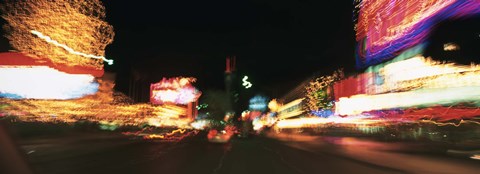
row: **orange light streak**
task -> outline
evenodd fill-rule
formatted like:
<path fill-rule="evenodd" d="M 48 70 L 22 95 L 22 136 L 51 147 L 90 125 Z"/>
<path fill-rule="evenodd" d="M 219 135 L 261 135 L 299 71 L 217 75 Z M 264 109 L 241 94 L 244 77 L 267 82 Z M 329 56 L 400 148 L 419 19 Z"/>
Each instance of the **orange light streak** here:
<path fill-rule="evenodd" d="M 461 121 L 457 123 L 449 122 L 446 123 L 442 122 L 438 122 L 431 120 L 421 120 L 418 122 L 425 123 L 432 123 L 438 126 L 446 126 L 451 125 L 457 127 L 458 127 L 463 124 L 469 123 L 476 124 L 480 125 L 480 122 L 471 120 L 462 120 L 464 119 L 460 120 Z"/>

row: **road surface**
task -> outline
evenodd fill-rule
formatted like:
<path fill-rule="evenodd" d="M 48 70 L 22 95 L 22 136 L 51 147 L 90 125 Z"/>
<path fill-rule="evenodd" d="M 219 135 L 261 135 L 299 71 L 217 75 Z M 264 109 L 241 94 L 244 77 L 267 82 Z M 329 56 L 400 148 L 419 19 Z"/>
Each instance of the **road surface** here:
<path fill-rule="evenodd" d="M 439 154 L 439 150 L 426 144 L 399 142 L 381 142 L 365 139 L 342 137 L 303 136 L 286 134 L 268 134 L 268 136 L 257 136 L 246 139 L 235 138 L 228 144 L 211 144 L 206 139 L 206 134 L 202 133 L 180 142 L 167 142 L 160 140 L 145 140 L 128 137 L 113 133 L 109 134 L 68 136 L 44 138 L 37 138 L 19 142 L 34 173 L 57 174 L 63 173 L 72 174 L 96 173 L 100 174 L 113 173 L 173 173 L 212 174 L 216 173 L 251 174 L 284 173 L 289 174 L 328 173 L 473 173 L 480 171 L 480 161 L 462 157 L 455 157 Z"/>

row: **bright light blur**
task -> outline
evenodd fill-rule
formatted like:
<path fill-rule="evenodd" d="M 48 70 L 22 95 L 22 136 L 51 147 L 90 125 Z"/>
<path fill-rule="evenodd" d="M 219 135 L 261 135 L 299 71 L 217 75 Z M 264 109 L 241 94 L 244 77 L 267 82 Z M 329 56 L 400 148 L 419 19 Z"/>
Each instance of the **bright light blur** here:
<path fill-rule="evenodd" d="M 480 77 L 480 66 L 472 64 L 468 66 L 462 65 L 456 65 L 453 63 L 444 63 L 435 61 L 418 56 L 409 59 L 385 65 L 384 68 L 380 70 L 380 76 L 384 77 L 384 84 L 379 86 L 382 89 L 378 92 L 396 91 L 404 89 L 421 88 L 439 88 L 452 87 L 480 85 L 477 79 Z"/>
<path fill-rule="evenodd" d="M 261 115 L 260 117 L 256 117 L 252 122 L 253 126 L 253 128 L 255 131 L 259 131 L 266 127 L 271 127 L 276 123 L 278 119 L 277 118 L 273 112 L 269 112 L 269 113 Z"/>
<path fill-rule="evenodd" d="M 444 45 L 444 51 L 455 51 L 460 50 L 460 46 L 454 43 L 447 43 L 445 44 Z"/>
<path fill-rule="evenodd" d="M 383 83 L 377 85 L 371 84 L 367 87 L 375 90 L 368 90 L 373 94 L 358 93 L 349 97 L 342 97 L 337 101 L 335 110 L 337 114 L 344 115 L 351 115 L 360 114 L 366 111 L 424 106 L 445 105 L 455 105 L 460 103 L 480 101 L 480 66 L 472 64 L 467 66 L 450 63 L 443 63 L 420 57 L 413 57 L 413 58 L 389 64 L 380 69 L 379 74 L 383 79 Z M 379 78 L 370 76 L 359 76 L 358 82 L 367 82 L 372 80 L 367 78 Z M 369 85 L 359 83 L 362 86 Z"/>
<path fill-rule="evenodd" d="M 476 101 L 480 100 L 480 86 L 473 87 L 464 87 L 452 88 L 436 89 L 420 90 L 405 92 L 374 95 L 357 95 L 346 98 L 341 98 L 336 104 L 336 113 L 340 115 L 350 115 L 361 114 L 362 112 L 376 110 L 382 110 L 398 108 L 403 108 L 419 106 L 429 106 L 446 104 L 451 105 L 462 102 Z"/>
<path fill-rule="evenodd" d="M 171 90 L 164 90 L 162 91 L 154 91 L 153 96 L 154 99 L 157 100 L 165 102 L 169 102 L 174 103 L 176 101 L 177 97 L 179 94 L 179 92 Z"/>
<path fill-rule="evenodd" d="M 208 120 L 197 120 L 195 121 L 191 123 L 190 122 L 191 127 L 195 128 L 193 129 L 203 130 L 211 124 Z"/>
<path fill-rule="evenodd" d="M 195 101 L 201 96 L 201 92 L 196 89 L 196 88 L 191 84 L 197 80 L 194 78 L 174 77 L 176 78 L 164 78 L 158 83 L 151 84 L 150 88 L 151 92 L 151 97 L 150 99 L 151 103 L 158 104 L 170 103 L 179 104 L 187 104 L 191 102 Z"/>
<path fill-rule="evenodd" d="M 81 120 L 89 120 L 95 122 L 114 123 L 119 126 L 126 125 L 138 126 L 139 125 L 146 125 L 164 127 L 163 126 L 185 128 L 190 128 L 189 124 L 192 120 L 186 116 L 188 107 L 168 104 L 162 105 L 154 105 L 145 103 L 135 104 L 129 104 L 124 102 L 125 100 L 123 96 L 113 95 L 113 88 L 114 84 L 108 81 L 98 80 L 99 85 L 99 90 L 94 94 L 77 99 L 65 100 L 16 100 L 5 98 L 0 98 L 0 103 L 5 105 L 0 112 L 9 115 L 18 116 L 18 119 L 22 121 L 49 122 L 65 122 L 69 123 Z"/>
<path fill-rule="evenodd" d="M 189 130 L 181 128 L 176 129 L 166 133 L 153 133 L 158 130 L 150 128 L 145 128 L 141 130 L 134 132 L 122 132 L 122 134 L 130 136 L 137 136 L 147 140 L 156 140 L 158 139 L 164 141 L 174 142 L 178 142 L 187 137 L 195 135 L 199 133 L 199 131 L 195 130 Z"/>
<path fill-rule="evenodd" d="M 272 99 L 268 104 L 268 108 L 269 108 L 271 112 L 275 112 L 278 111 L 279 107 L 280 109 L 281 104 L 278 103 L 276 99 Z"/>
<path fill-rule="evenodd" d="M 37 66 L 29 67 L 13 66 L 15 67 L 0 66 L 0 96 L 19 99 L 23 98 L 32 99 L 70 99 L 82 97 L 86 95 L 94 94 L 98 89 L 98 83 L 95 82 L 93 75 L 79 74 L 68 74 L 46 66 Z"/>
<path fill-rule="evenodd" d="M 253 130 L 257 131 L 264 127 L 266 125 L 261 121 L 260 117 L 255 118 L 252 122 L 253 126 Z"/>

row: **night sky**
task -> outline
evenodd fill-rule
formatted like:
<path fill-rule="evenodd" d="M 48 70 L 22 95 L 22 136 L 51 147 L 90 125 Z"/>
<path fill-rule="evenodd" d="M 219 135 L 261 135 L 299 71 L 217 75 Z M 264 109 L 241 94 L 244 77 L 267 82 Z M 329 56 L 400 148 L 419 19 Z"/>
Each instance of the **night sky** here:
<path fill-rule="evenodd" d="M 114 26 L 116 34 L 113 44 L 107 47 L 106 57 L 115 59 L 115 66 L 106 66 L 106 70 L 117 72 L 117 90 L 128 91 L 128 76 L 132 69 L 138 72 L 148 81 L 159 81 L 162 77 L 183 76 L 194 76 L 199 80 L 196 84 L 201 90 L 218 89 L 224 88 L 225 56 L 237 56 L 237 76 L 249 75 L 254 87 L 250 90 L 262 92 L 273 97 L 280 97 L 314 73 L 329 74 L 340 66 L 348 70 L 354 70 L 354 34 L 352 20 L 352 1 L 284 0 L 259 0 L 255 1 L 243 0 L 219 0 L 207 1 L 189 0 L 167 1 L 122 1 L 104 0 L 107 11 L 107 21 Z"/>

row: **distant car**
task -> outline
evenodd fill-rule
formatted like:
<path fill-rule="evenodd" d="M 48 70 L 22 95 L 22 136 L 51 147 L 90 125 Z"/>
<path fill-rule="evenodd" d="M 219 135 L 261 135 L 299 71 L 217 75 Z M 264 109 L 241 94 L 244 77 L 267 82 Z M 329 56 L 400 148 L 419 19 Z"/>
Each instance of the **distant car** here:
<path fill-rule="evenodd" d="M 207 136 L 209 142 L 216 143 L 227 143 L 231 138 L 233 134 L 234 133 L 228 132 L 230 131 L 224 130 L 218 131 L 214 129 L 210 130 Z"/>

